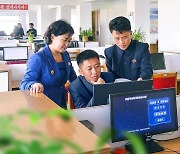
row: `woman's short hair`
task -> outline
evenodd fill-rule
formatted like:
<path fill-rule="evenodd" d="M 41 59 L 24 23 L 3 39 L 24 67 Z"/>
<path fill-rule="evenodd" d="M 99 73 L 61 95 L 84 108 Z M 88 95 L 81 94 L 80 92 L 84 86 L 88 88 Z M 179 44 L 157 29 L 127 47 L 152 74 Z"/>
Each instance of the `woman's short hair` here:
<path fill-rule="evenodd" d="M 93 50 L 88 50 L 90 49 L 86 50 L 85 50 L 79 54 L 78 55 L 76 59 L 77 61 L 78 66 L 84 62 L 85 60 L 94 59 L 92 58 L 97 58 L 99 61 L 99 57 L 98 53 Z"/>
<path fill-rule="evenodd" d="M 45 40 L 48 45 L 52 43 L 51 36 L 53 34 L 56 36 L 67 34 L 67 33 L 72 36 L 74 33 L 74 31 L 71 25 L 65 21 L 63 20 L 59 20 L 57 21 L 56 21 L 50 24 L 46 31 L 44 35 Z"/>

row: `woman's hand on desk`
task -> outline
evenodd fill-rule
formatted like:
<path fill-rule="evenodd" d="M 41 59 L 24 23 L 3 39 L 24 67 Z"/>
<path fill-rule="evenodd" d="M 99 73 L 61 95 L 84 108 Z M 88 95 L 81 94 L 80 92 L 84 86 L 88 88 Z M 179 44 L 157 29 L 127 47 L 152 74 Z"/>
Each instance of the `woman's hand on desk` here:
<path fill-rule="evenodd" d="M 104 84 L 105 82 L 100 76 L 96 82 L 92 81 L 91 80 L 92 84 Z"/>
<path fill-rule="evenodd" d="M 44 89 L 43 85 L 40 83 L 35 83 L 31 85 L 30 92 L 35 93 L 43 93 Z"/>

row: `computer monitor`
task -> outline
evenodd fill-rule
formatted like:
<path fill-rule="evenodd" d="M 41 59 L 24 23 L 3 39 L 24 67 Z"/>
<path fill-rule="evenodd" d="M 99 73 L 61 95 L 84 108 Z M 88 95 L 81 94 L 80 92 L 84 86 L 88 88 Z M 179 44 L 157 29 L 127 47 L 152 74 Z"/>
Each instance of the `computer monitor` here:
<path fill-rule="evenodd" d="M 151 57 L 153 68 L 153 70 L 162 70 L 166 69 L 165 62 L 164 53 L 151 53 Z"/>
<path fill-rule="evenodd" d="M 18 47 L 18 46 L 16 47 L 4 47 L 3 50 L 3 59 L 4 61 L 8 61 L 23 60 L 27 60 L 28 58 L 28 48 L 27 46 L 23 47 Z"/>
<path fill-rule="evenodd" d="M 111 124 L 112 132 L 116 132 L 112 137 L 112 142 L 116 142 L 118 141 L 125 140 L 124 132 L 134 133 L 141 135 L 145 137 L 150 136 L 157 134 L 173 131 L 177 130 L 178 128 L 177 116 L 176 97 L 175 88 L 171 88 L 169 89 L 153 90 L 136 92 L 120 94 L 114 94 L 110 95 L 110 106 L 111 120 Z M 151 140 L 150 141 L 144 140 L 147 142 L 144 142 L 149 152 L 154 152 L 163 150 L 164 149 Z M 150 147 L 153 145 L 153 148 Z"/>
<path fill-rule="evenodd" d="M 93 85 L 93 101 L 92 106 L 94 106 L 105 105 L 109 103 L 108 98 L 109 100 L 109 94 L 123 93 L 136 91 L 151 90 L 153 89 L 153 81 L 151 80 L 144 80 L 140 81 L 129 81 L 123 82 L 111 83 L 99 84 Z"/>

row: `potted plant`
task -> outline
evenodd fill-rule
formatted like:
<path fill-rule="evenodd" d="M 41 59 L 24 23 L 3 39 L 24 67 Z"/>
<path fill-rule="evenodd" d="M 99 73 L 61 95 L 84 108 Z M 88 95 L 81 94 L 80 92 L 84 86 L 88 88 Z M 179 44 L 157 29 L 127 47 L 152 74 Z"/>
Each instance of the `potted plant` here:
<path fill-rule="evenodd" d="M 34 34 L 33 34 L 30 32 L 27 33 L 28 37 L 28 41 L 29 43 L 33 43 Z"/>
<path fill-rule="evenodd" d="M 142 31 L 140 27 L 139 29 L 134 31 L 131 38 L 133 39 L 131 40 L 137 40 L 138 41 L 145 42 L 146 38 L 145 40 L 145 34 L 146 36 L 145 32 Z"/>
<path fill-rule="evenodd" d="M 87 31 L 88 40 L 90 41 L 94 41 L 94 34 L 92 30 L 92 28 L 89 28 Z"/>
<path fill-rule="evenodd" d="M 83 42 L 87 42 L 88 40 L 88 30 L 83 30 L 82 33 L 82 38 Z"/>

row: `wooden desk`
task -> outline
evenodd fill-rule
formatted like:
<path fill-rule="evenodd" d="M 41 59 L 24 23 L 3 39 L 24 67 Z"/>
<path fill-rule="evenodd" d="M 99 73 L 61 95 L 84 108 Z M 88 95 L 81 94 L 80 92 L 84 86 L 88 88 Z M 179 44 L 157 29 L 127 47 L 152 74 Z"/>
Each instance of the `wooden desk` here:
<path fill-rule="evenodd" d="M 176 138 L 178 139 L 174 139 L 166 141 L 161 141 L 157 142 L 163 147 L 166 148 L 180 152 L 180 138 Z M 156 154 L 170 154 L 173 153 L 171 154 L 176 153 L 169 150 L 167 150 L 165 149 L 164 151 L 155 153 Z"/>
<path fill-rule="evenodd" d="M 0 95 L 0 115 L 5 115 L 16 114 L 18 110 L 23 109 L 30 109 L 36 111 L 47 111 L 51 109 L 58 108 L 60 107 L 57 105 L 46 96 L 42 93 L 36 94 L 30 94 L 29 91 L 21 91 L 19 90 L 17 91 L 1 92 Z"/>
<path fill-rule="evenodd" d="M 55 117 L 52 119 L 45 118 L 37 125 L 35 125 L 35 129 L 33 126 L 29 126 L 27 117 L 23 114 L 16 122 L 20 127 L 24 129 L 28 127 L 31 131 L 37 129 L 49 136 L 55 138 L 62 139 L 66 139 L 70 140 L 81 147 L 83 149 L 83 153 L 93 153 L 96 141 L 97 141 L 98 137 L 92 132 L 74 118 L 73 118 L 68 122 L 64 122 L 61 118 L 57 117 Z M 0 115 L 6 115 L 15 114 L 12 116 L 16 116 L 16 112 L 20 109 L 30 109 L 36 111 L 46 111 L 50 109 L 56 108 L 60 107 L 57 105 L 43 94 L 42 93 L 36 94 L 30 94 L 29 91 L 12 91 L 10 92 L 4 92 L 0 93 Z M 101 150 L 100 148 L 100 153 L 105 154 L 111 153 L 110 152 L 110 146 L 106 144 Z M 65 149 L 65 153 L 74 153 L 70 148 L 66 148 L 68 149 Z"/>

